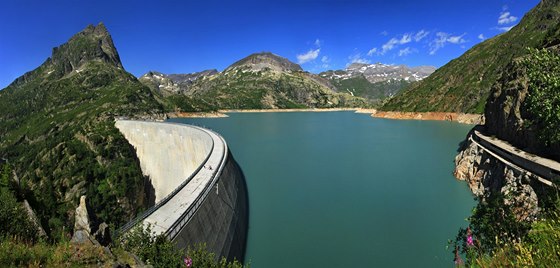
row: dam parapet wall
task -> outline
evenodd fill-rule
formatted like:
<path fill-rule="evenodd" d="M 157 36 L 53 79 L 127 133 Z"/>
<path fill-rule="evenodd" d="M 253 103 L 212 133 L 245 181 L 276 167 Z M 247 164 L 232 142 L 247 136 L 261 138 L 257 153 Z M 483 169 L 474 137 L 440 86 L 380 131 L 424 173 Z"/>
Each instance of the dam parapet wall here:
<path fill-rule="evenodd" d="M 164 234 L 180 248 L 185 248 L 200 243 L 205 243 L 210 251 L 214 252 L 218 258 L 225 257 L 231 260 L 235 258 L 242 261 L 244 256 L 248 224 L 248 206 L 247 189 L 243 173 L 230 152 L 225 141 L 218 133 L 202 128 L 183 124 L 122 120 L 117 120 L 116 126 L 136 150 L 143 173 L 151 179 L 156 195 L 156 204 L 137 220 L 151 227 L 156 234 Z M 136 222 L 130 222 L 123 231 L 125 231 Z"/>

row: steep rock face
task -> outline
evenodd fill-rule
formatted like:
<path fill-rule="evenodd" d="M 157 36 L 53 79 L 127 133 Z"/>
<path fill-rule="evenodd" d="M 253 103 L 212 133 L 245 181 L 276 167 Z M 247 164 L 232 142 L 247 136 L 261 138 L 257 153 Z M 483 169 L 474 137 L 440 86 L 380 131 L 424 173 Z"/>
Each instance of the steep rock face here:
<path fill-rule="evenodd" d="M 143 177 L 133 149 L 115 127 L 113 121 L 115 116 L 158 116 L 163 110 L 148 88 L 144 86 L 132 75 L 124 71 L 112 39 L 103 24 L 89 26 L 74 36 L 66 43 L 53 50 L 53 55 L 40 66 L 17 79 L 6 88 L 0 91 L 0 158 L 9 159 L 21 180 L 21 190 L 37 214 L 42 226 L 49 232 L 57 232 L 63 228 L 71 230 L 73 209 L 78 203 L 81 195 L 87 194 L 93 212 L 105 221 L 119 225 L 150 203 L 143 194 L 150 181 Z"/>
<path fill-rule="evenodd" d="M 53 49 L 51 60 L 53 64 L 61 67 L 65 74 L 80 68 L 84 64 L 93 60 L 106 62 L 117 67 L 122 68 L 122 64 L 119 56 L 111 37 L 103 23 L 99 23 L 97 26 L 89 25 L 81 32 L 75 35 L 66 43 L 58 47 Z"/>
<path fill-rule="evenodd" d="M 541 2 L 523 17 L 520 23 L 509 31 L 487 40 L 473 47 L 458 58 L 451 61 L 421 82 L 410 86 L 400 94 L 386 103 L 381 109 L 388 111 L 400 111 L 423 112 L 433 111 L 448 112 L 482 113 L 493 84 L 500 77 L 501 73 L 512 60 L 527 53 L 526 47 L 537 48 L 543 48 L 559 42 L 560 30 L 560 0 L 547 0 Z"/>
<path fill-rule="evenodd" d="M 517 219 L 521 221 L 530 221 L 534 220 L 540 211 L 539 204 L 539 200 L 536 190 L 542 187 L 537 180 L 532 174 L 528 174 L 506 165 L 476 145 L 476 144 L 469 140 L 465 143 L 460 153 L 456 156 L 455 161 L 456 168 L 454 174 L 457 179 L 466 181 L 474 195 L 483 200 L 496 193 L 501 193 L 504 197 L 504 204 L 510 206 Z"/>

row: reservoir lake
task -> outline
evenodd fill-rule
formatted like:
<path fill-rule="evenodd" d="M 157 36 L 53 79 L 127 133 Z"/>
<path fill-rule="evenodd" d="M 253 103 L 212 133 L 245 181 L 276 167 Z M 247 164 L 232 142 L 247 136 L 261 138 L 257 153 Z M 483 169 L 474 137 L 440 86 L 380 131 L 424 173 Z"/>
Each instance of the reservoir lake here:
<path fill-rule="evenodd" d="M 246 259 L 254 267 L 454 267 L 452 248 L 446 249 L 449 239 L 454 239 L 459 228 L 467 225 L 466 219 L 476 203 L 466 184 L 453 178 L 454 160 L 459 144 L 473 126 L 445 121 L 390 120 L 373 118 L 366 114 L 356 114 L 352 112 L 285 112 L 281 113 L 230 113 L 228 118 L 176 118 L 169 121 L 200 125 L 214 130 L 223 136 L 245 175 L 249 193 L 249 223 Z"/>

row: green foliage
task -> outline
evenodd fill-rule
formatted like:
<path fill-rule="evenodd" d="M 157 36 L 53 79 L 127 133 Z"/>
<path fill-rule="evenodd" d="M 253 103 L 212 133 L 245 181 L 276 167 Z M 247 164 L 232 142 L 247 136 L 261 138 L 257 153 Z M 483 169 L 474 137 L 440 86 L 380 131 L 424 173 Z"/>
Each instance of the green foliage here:
<path fill-rule="evenodd" d="M 545 208 L 545 212 L 541 213 L 541 218 L 531 223 L 527 222 L 520 222 L 515 219 L 508 207 L 503 204 L 502 196 L 497 195 L 486 202 L 481 202 L 473 212 L 473 215 L 469 218 L 470 222 L 469 229 L 460 229 L 456 239 L 451 244 L 459 249 L 459 253 L 466 257 L 465 265 L 473 267 L 556 267 L 560 260 L 560 217 L 558 213 L 560 207 L 558 202 L 560 199 L 556 198 L 556 202 L 552 202 Z M 469 244 L 468 239 L 470 233 L 473 242 Z"/>
<path fill-rule="evenodd" d="M 192 259 L 192 267 L 215 268 L 236 268 L 249 267 L 249 265 L 243 266 L 239 261 L 235 260 L 229 263 L 224 256 L 220 261 L 216 261 L 215 254 L 208 251 L 205 244 L 199 244 L 194 247 L 189 247 L 187 251 L 187 256 L 185 259 L 189 258 Z"/>
<path fill-rule="evenodd" d="M 37 238 L 37 234 L 36 229 L 32 222 L 28 218 L 27 213 L 22 205 L 18 202 L 16 198 L 9 188 L 10 182 L 12 181 L 11 176 L 11 171 L 8 165 L 6 163 L 0 175 L 1 180 L 0 191 L 0 240 L 9 237 L 17 237 L 20 239 L 27 241 L 35 241 Z"/>
<path fill-rule="evenodd" d="M 505 245 L 495 250 L 492 254 L 476 255 L 471 259 L 470 266 L 481 267 L 557 267 L 560 262 L 560 218 L 556 212 L 547 217 L 537 221 L 532 224 L 531 229 L 523 239 Z"/>
<path fill-rule="evenodd" d="M 529 91 L 524 104 L 527 109 L 534 117 L 534 127 L 541 142 L 546 145 L 555 144 L 560 142 L 560 133 L 558 130 L 560 127 L 560 55 L 556 52 L 545 49 L 528 49 L 529 53 L 528 56 L 523 58 L 522 63 L 527 71 Z"/>
<path fill-rule="evenodd" d="M 466 255 L 466 265 L 472 264 L 478 258 L 482 256 L 491 255 L 498 249 L 506 245 L 515 243 L 527 234 L 530 226 L 525 222 L 520 222 L 516 220 L 508 206 L 504 205 L 502 196 L 497 193 L 487 198 L 485 201 L 480 201 L 469 218 L 469 229 L 460 229 L 455 240 L 452 244 L 455 249 L 457 246 L 461 253 Z M 469 244 L 468 239 L 469 233 L 473 239 L 474 244 Z"/>
<path fill-rule="evenodd" d="M 2 170 L 0 174 L 0 189 L 8 189 L 10 185 L 12 180 L 11 177 L 11 169 L 9 165 L 8 164 L 4 164 L 2 168 Z"/>
<path fill-rule="evenodd" d="M 0 266 L 5 267 L 99 267 L 110 267 L 115 262 L 114 257 L 109 254 L 101 247 L 93 245 L 77 245 L 71 244 L 66 241 L 53 244 L 48 243 L 44 241 L 40 241 L 36 243 L 29 243 L 16 239 L 4 239 L 0 241 Z"/>
<path fill-rule="evenodd" d="M 17 200 L 13 194 L 6 188 L 0 188 L 0 238 L 11 237 L 16 237 L 28 241 L 33 241 L 37 239 L 36 229 L 32 222 L 28 218 L 27 213 L 21 204 L 17 202 Z"/>
<path fill-rule="evenodd" d="M 137 225 L 122 237 L 120 238 L 119 245 L 121 247 L 125 250 L 136 255 L 148 264 L 152 265 L 155 267 L 179 267 L 182 265 L 181 256 L 181 252 L 175 248 L 172 242 L 168 240 L 163 234 L 157 235 L 151 230 L 151 226 L 147 225 L 145 228 L 140 224 Z"/>
<path fill-rule="evenodd" d="M 118 246 L 124 250 L 134 254 L 147 263 L 156 267 L 185 267 L 185 261 L 191 258 L 193 267 L 208 268 L 240 268 L 244 266 L 236 260 L 229 262 L 224 258 L 217 262 L 214 253 L 209 252 L 204 244 L 197 245 L 193 248 L 189 247 L 186 253 L 186 258 L 184 252 L 175 248 L 174 244 L 166 238 L 163 234 L 157 235 L 153 232 L 150 224 L 144 228 L 139 224 L 128 232 L 124 236 L 120 238 Z"/>

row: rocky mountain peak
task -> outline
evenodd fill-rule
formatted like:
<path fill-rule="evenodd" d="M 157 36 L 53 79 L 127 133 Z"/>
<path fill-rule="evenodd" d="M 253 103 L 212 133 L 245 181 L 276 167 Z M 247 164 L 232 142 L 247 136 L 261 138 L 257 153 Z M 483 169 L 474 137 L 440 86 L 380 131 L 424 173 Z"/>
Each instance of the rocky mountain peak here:
<path fill-rule="evenodd" d="M 88 25 L 85 29 L 71 37 L 68 42 L 58 47 L 53 48 L 52 56 L 50 61 L 54 65 L 61 71 L 66 74 L 78 69 L 84 64 L 90 61 L 99 61 L 108 63 L 115 66 L 115 67 L 122 68 L 122 64 L 120 58 L 109 33 L 103 23 L 100 23 L 96 26 L 92 25 Z"/>
<path fill-rule="evenodd" d="M 258 71 L 267 68 L 277 71 L 304 71 L 298 64 L 294 63 L 283 57 L 277 55 L 270 52 L 261 52 L 252 54 L 236 62 L 224 70 L 227 71 L 236 67 L 248 67 L 253 70 Z"/>

